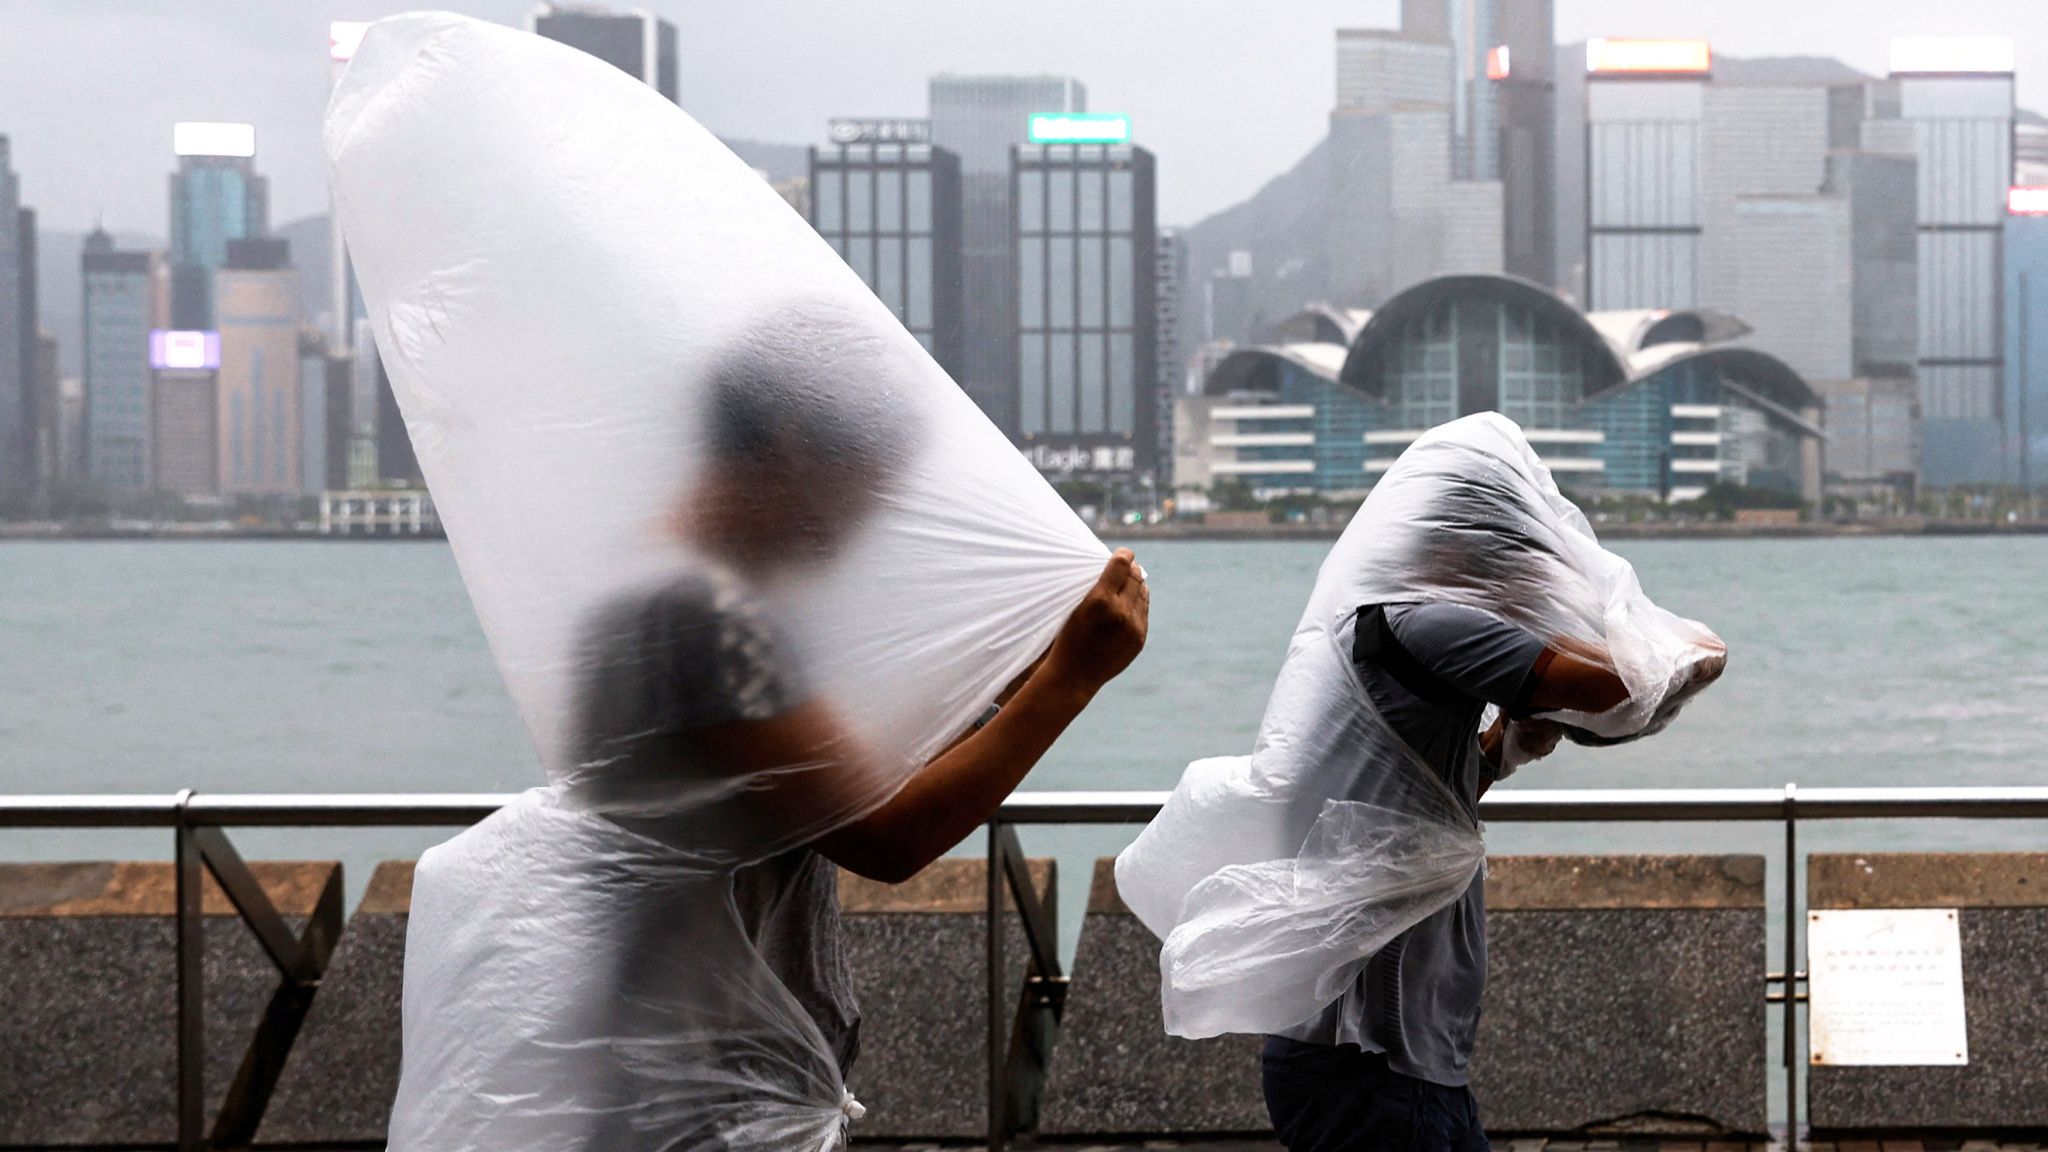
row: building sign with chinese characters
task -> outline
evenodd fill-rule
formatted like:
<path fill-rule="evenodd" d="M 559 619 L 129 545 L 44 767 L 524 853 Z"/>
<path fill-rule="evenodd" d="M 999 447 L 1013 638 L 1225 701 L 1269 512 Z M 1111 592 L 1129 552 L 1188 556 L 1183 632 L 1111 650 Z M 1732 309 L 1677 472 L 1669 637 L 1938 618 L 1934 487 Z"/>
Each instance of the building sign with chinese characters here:
<path fill-rule="evenodd" d="M 1953 909 L 1860 909 L 1810 911 L 1807 935 L 1810 1007 L 1810 1063 L 1831 1066 L 1905 1066 L 1968 1065 L 1968 1051 L 1958 912 Z"/>
<path fill-rule="evenodd" d="M 1057 475 L 1078 474 L 1131 474 L 1136 468 L 1136 451 L 1130 444 L 1058 444 L 1034 443 L 1021 447 L 1025 457 L 1041 473 Z"/>
<path fill-rule="evenodd" d="M 931 141 L 931 125 L 929 119 L 895 118 L 835 118 L 828 121 L 827 136 L 833 144 L 874 143 L 894 143 L 927 144 Z"/>

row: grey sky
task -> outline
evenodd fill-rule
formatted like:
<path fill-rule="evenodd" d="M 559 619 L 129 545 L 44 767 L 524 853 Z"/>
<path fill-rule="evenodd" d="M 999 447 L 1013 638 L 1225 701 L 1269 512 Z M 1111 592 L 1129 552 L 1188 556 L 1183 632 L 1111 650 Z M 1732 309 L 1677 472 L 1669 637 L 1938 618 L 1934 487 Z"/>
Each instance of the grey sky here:
<path fill-rule="evenodd" d="M 618 6 L 648 5 L 681 27 L 683 104 L 719 135 L 795 143 L 816 142 L 829 115 L 922 115 L 926 78 L 937 70 L 1073 74 L 1088 86 L 1091 108 L 1131 113 L 1138 138 L 1160 156 L 1161 221 L 1186 224 L 1241 199 L 1289 166 L 1320 137 L 1333 90 L 1333 28 L 1393 24 L 1398 0 L 1049 0 L 1004 4 L 973 0 L 621 0 Z M 275 223 L 326 210 L 318 127 L 327 91 L 326 26 L 330 19 L 368 19 L 418 5 L 373 0 L 0 0 L 0 133 L 11 135 L 24 195 L 50 229 L 84 229 L 101 213 L 112 228 L 161 234 L 165 226 L 171 124 L 178 120 L 247 120 L 258 126 L 260 168 L 271 176 Z M 1891 35 L 2000 34 L 2018 39 L 2021 104 L 2048 108 L 2048 36 L 2042 35 L 2041 0 L 1556 0 L 1560 41 L 1595 35 L 1704 36 L 1732 55 L 1831 55 L 1868 72 L 1882 73 Z M 447 0 L 442 6 L 511 24 L 524 24 L 530 0 Z"/>

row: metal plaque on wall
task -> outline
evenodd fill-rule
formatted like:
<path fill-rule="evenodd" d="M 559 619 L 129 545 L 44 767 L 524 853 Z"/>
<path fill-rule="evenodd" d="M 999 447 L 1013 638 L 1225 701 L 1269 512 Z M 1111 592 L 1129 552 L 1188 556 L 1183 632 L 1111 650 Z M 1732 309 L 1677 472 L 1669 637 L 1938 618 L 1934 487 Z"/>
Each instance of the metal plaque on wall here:
<path fill-rule="evenodd" d="M 1816 1066 L 1910 1066 L 1965 1065 L 1969 1062 L 1958 912 L 1953 909 L 1857 909 L 1810 911 L 1807 933 L 1810 1002 L 1809 1060 Z"/>

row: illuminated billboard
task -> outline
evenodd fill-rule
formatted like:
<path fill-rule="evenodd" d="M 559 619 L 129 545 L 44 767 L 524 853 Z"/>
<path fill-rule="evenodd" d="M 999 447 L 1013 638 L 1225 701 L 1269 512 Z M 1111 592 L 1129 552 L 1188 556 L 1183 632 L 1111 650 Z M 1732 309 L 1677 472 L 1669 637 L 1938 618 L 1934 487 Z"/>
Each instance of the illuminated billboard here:
<path fill-rule="evenodd" d="M 2019 216 L 2048 216 L 2048 186 L 2014 186 L 2009 189 L 2007 206 L 2009 214 Z"/>
<path fill-rule="evenodd" d="M 1031 143 L 1052 144 L 1128 144 L 1132 137 L 1130 116 L 1120 114 L 1093 113 L 1033 113 L 1028 118 L 1028 138 Z"/>
<path fill-rule="evenodd" d="M 1890 69 L 1893 74 L 2009 74 L 2015 70 L 2015 50 L 2012 40 L 1993 37 L 1917 37 L 1895 39 L 1891 42 Z"/>
<path fill-rule="evenodd" d="M 253 125 L 237 123 L 183 122 L 174 125 L 174 153 L 180 156 L 252 157 L 255 153 L 255 130 Z"/>
<path fill-rule="evenodd" d="M 1707 40 L 1663 40 L 1594 38 L 1587 41 L 1587 69 L 1590 74 L 1705 74 L 1711 71 L 1711 45 Z"/>
<path fill-rule="evenodd" d="M 196 370 L 217 369 L 220 364 L 220 338 L 217 331 L 169 330 L 152 330 L 150 337 L 150 363 L 153 368 L 161 370 Z"/>
<path fill-rule="evenodd" d="M 1500 45 L 1489 50 L 1486 61 L 1488 79 L 1497 81 L 1508 79 L 1511 74 L 1511 57 L 1509 45 Z"/>
<path fill-rule="evenodd" d="M 368 22 L 337 21 L 330 24 L 330 58 L 337 62 L 346 62 L 353 58 L 369 26 Z"/>

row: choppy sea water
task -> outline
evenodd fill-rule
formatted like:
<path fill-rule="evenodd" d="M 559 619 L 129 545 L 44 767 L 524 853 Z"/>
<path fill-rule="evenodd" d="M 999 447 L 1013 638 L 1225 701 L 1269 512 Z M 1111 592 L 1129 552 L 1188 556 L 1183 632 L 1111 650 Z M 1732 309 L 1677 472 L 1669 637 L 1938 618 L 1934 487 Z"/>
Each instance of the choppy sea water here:
<path fill-rule="evenodd" d="M 497 676 L 446 546 L 428 543 L 15 542 L 0 549 L 0 792 L 333 791 L 514 790 L 541 779 L 522 726 Z M 1731 645 L 1730 673 L 1663 737 L 1616 749 L 1567 748 L 1513 780 L 1520 787 L 1659 787 L 2040 783 L 2048 780 L 2048 538 L 1622 541 L 1648 592 L 1667 607 L 1711 623 Z M 1159 542 L 1139 546 L 1154 585 L 1152 643 L 1130 672 L 1104 692 L 1026 783 L 1032 789 L 1168 789 L 1189 759 L 1248 749 L 1273 676 L 1326 545 L 1316 542 Z M 1575 830 L 1493 828 L 1496 841 L 1515 849 L 1600 847 L 1627 830 L 1585 839 Z M 0 856 L 42 855 L 76 836 L 0 832 Z M 1895 828 L 1883 842 L 1940 842 L 1931 831 Z"/>
<path fill-rule="evenodd" d="M 434 543 L 240 542 L 20 542 L 0 544 L 0 793 L 227 791 L 511 791 L 540 781 L 541 772 L 495 670 L 446 546 Z M 1662 737 L 1616 749 L 1567 748 L 1518 775 L 1506 788 L 2048 784 L 2048 538 L 1636 541 L 1617 544 L 1659 603 L 1713 625 L 1730 644 L 1730 672 Z M 1138 546 L 1154 586 L 1151 644 L 1134 668 L 1103 693 L 1024 785 L 1029 789 L 1169 789 L 1189 759 L 1248 750 L 1269 688 L 1326 546 L 1315 542 L 1174 542 Z M 1487 832 L 1494 851 L 1779 851 L 1777 826 L 1495 826 Z M 2048 847 L 2048 830 L 2014 823 L 1898 822 L 1806 826 L 1805 848 L 1970 850 Z M 376 859 L 410 856 L 449 833 L 430 830 L 296 830 L 234 834 L 247 856 L 344 859 L 354 898 Z M 169 838 L 160 832 L 0 832 L 0 859 L 162 858 Z M 1093 856 L 1116 852 L 1131 829 L 1025 829 L 1026 850 L 1060 857 L 1063 937 L 1071 949 Z"/>

